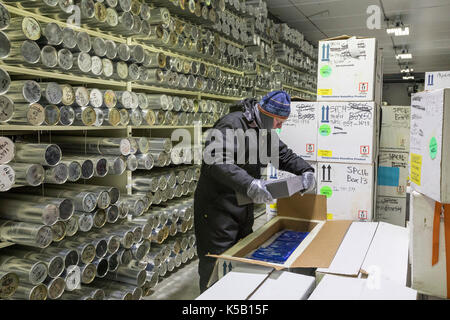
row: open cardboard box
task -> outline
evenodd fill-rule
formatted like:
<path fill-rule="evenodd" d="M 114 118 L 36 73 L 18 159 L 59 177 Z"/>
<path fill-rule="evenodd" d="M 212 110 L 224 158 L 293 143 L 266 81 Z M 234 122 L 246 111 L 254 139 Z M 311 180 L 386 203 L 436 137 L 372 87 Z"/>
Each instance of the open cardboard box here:
<path fill-rule="evenodd" d="M 220 255 L 208 255 L 219 259 L 219 265 L 221 260 L 233 261 L 238 262 L 271 267 L 277 270 L 292 268 L 328 268 L 336 253 L 346 233 L 352 222 L 351 220 L 327 221 L 326 196 L 308 194 L 302 195 L 296 194 L 288 198 L 278 200 L 278 215 L 262 227 L 248 236 Z M 255 250 L 272 237 L 275 233 L 287 229 L 305 232 L 309 232 L 308 236 L 302 241 L 284 264 L 279 264 L 245 258 L 246 255 Z"/>

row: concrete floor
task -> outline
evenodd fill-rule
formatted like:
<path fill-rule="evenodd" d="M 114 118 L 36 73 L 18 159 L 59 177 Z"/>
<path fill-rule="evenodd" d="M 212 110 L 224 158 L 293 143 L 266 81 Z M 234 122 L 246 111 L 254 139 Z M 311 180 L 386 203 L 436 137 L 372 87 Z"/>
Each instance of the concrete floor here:
<path fill-rule="evenodd" d="M 198 259 L 196 258 L 190 262 L 176 269 L 171 273 L 167 273 L 165 277 L 161 279 L 154 291 L 150 296 L 143 298 L 145 300 L 193 300 L 200 295 L 198 269 Z M 266 216 L 263 207 L 261 209 L 255 212 L 255 221 L 253 229 L 255 231 L 266 223 Z"/>

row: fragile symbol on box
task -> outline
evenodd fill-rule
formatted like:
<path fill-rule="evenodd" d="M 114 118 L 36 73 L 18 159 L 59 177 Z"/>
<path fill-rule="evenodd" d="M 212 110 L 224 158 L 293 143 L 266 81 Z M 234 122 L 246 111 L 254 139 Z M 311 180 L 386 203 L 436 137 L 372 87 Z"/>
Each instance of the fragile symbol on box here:
<path fill-rule="evenodd" d="M 369 155 L 370 151 L 370 146 L 366 146 L 368 145 L 364 146 L 360 146 L 360 151 L 361 155 Z"/>
<path fill-rule="evenodd" d="M 313 153 L 315 150 L 315 145 L 313 144 L 306 144 L 306 152 L 309 153 Z"/>
<path fill-rule="evenodd" d="M 369 86 L 368 82 L 360 82 L 359 85 L 359 91 L 362 92 L 368 92 L 368 88 Z"/>
<path fill-rule="evenodd" d="M 368 211 L 366 210 L 358 210 L 358 219 L 363 220 L 367 220 L 368 218 Z"/>

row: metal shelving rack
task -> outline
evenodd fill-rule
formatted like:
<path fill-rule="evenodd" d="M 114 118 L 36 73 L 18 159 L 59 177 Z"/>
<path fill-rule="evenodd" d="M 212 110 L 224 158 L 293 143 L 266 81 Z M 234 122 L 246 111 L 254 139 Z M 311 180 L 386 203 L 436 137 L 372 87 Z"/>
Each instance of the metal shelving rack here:
<path fill-rule="evenodd" d="M 66 83 L 82 84 L 84 86 L 90 86 L 94 85 L 122 90 L 139 91 L 153 93 L 163 93 L 191 97 L 201 99 L 205 98 L 229 102 L 235 102 L 245 97 L 232 97 L 196 91 L 182 90 L 159 86 L 138 84 L 137 83 L 74 75 L 69 73 L 63 73 L 57 70 L 46 70 L 9 65 L 0 60 L 0 67 L 16 77 L 27 79 L 48 79 L 59 80 Z M 153 134 L 160 135 L 171 131 L 175 129 L 184 128 L 189 130 L 193 133 L 201 134 L 202 129 L 212 127 L 211 125 L 201 126 L 119 126 L 115 127 L 111 126 L 92 127 L 82 126 L 45 126 L 15 125 L 1 124 L 0 129 L 0 135 L 12 135 L 36 133 L 69 132 L 76 135 L 85 136 L 102 134 L 107 137 L 131 137 L 139 133 L 144 133 L 149 136 Z M 77 27 L 77 31 L 83 31 L 91 36 L 113 41 L 117 43 L 140 44 L 146 49 L 152 52 L 160 52 L 170 56 L 193 61 L 201 62 L 208 66 L 214 66 L 225 72 L 244 77 L 244 72 L 205 60 L 196 56 L 191 56 L 151 45 L 145 44 L 133 37 L 127 37 L 117 36 L 107 32 L 91 29 L 84 25 L 81 27 Z M 128 170 L 122 175 L 91 179 L 89 183 L 95 183 L 99 181 L 103 183 L 118 187 L 123 193 L 131 194 L 132 173 Z M 1 3 L 11 14 L 24 17 L 31 17 L 42 23 L 55 23 L 62 27 L 74 27 L 62 21 L 25 10 L 18 3 L 17 6 Z M 221 40 L 243 50 L 244 46 L 221 36 Z M 283 86 L 287 88 L 311 94 L 316 94 L 298 87 Z M 14 244 L 6 242 L 0 242 L 0 249 Z M 272 66 L 257 62 L 257 66 L 272 69 Z M 294 67 L 285 66 L 297 71 Z"/>
<path fill-rule="evenodd" d="M 231 97 L 194 91 L 174 89 L 160 86 L 142 85 L 137 83 L 103 79 L 99 78 L 75 75 L 68 73 L 63 73 L 57 70 L 45 70 L 14 65 L 9 65 L 0 60 L 0 66 L 11 75 L 26 79 L 43 79 L 54 80 L 72 84 L 79 84 L 85 86 L 92 86 L 105 87 L 118 90 L 141 91 L 152 93 L 163 93 L 190 97 L 200 99 L 204 98 L 224 101 L 226 102 L 237 101 L 241 97 Z M 42 133 L 63 132 L 69 132 L 75 135 L 85 136 L 102 134 L 101 135 L 107 137 L 119 136 L 124 137 L 131 137 L 138 132 L 144 132 L 150 137 L 155 131 L 169 133 L 173 130 L 183 128 L 191 131 L 202 130 L 202 126 L 187 125 L 183 126 L 169 126 L 165 125 L 145 126 L 103 126 L 99 127 L 89 126 L 41 126 L 0 124 L 0 135 L 17 135 L 37 133 L 39 137 Z M 92 184 L 98 183 L 118 187 L 121 191 L 131 195 L 132 172 L 128 170 L 123 174 L 119 176 L 107 176 L 103 178 L 90 179 L 87 183 Z M 31 12 L 18 7 L 2 3 L 11 14 L 31 17 L 42 23 L 56 23 L 62 27 L 69 27 L 67 23 Z M 161 52 L 167 55 L 193 61 L 200 61 L 209 66 L 215 66 L 226 72 L 239 75 L 244 73 L 219 65 L 202 61 L 196 58 L 148 45 L 143 45 L 144 49 L 154 52 Z M 76 31 L 83 31 L 94 37 L 100 37 L 106 40 L 111 40 L 117 43 L 140 44 L 131 37 L 119 37 L 103 32 L 81 27 Z M 0 242 L 0 249 L 15 244 L 7 242 Z"/>

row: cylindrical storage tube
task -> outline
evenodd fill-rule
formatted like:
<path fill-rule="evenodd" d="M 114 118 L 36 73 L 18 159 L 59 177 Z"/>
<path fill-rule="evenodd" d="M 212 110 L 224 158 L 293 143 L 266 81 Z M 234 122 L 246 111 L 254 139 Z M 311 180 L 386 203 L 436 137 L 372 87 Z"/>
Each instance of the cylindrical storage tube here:
<path fill-rule="evenodd" d="M 74 205 L 75 210 L 79 211 L 88 212 L 92 212 L 97 205 L 98 199 L 98 195 L 92 192 L 86 192 L 82 191 L 83 189 L 83 185 L 80 185 L 80 189 L 76 190 L 64 189 L 61 190 L 61 187 L 57 188 L 47 187 L 45 190 L 45 195 L 47 196 L 61 198 L 68 198 L 72 200 Z"/>
<path fill-rule="evenodd" d="M 20 258 L 4 256 L 0 256 L 0 269 L 8 272 L 12 272 L 18 275 L 20 281 L 27 282 L 36 285 L 44 281 L 48 274 L 48 268 L 44 262 L 36 262 L 31 260 Z"/>
<path fill-rule="evenodd" d="M 20 285 L 15 292 L 12 298 L 14 299 L 27 300 L 46 300 L 47 298 L 47 287 L 46 285 L 41 283 L 36 285 L 31 284 L 27 283 L 20 283 Z"/>
<path fill-rule="evenodd" d="M 137 286 L 139 287 L 143 285 L 146 279 L 146 271 L 132 266 L 120 266 L 117 271 L 113 273 L 107 274 L 105 278 L 119 282 L 127 283 L 133 285 Z"/>
<path fill-rule="evenodd" d="M 8 166 L 14 171 L 15 175 L 15 186 L 36 186 L 40 185 L 44 181 L 45 175 L 45 171 L 43 167 L 39 164 L 19 163 L 10 163 Z"/>
<path fill-rule="evenodd" d="M 19 284 L 19 278 L 16 273 L 4 271 L 0 271 L 0 298 L 4 299 L 13 296 L 18 288 Z"/>

